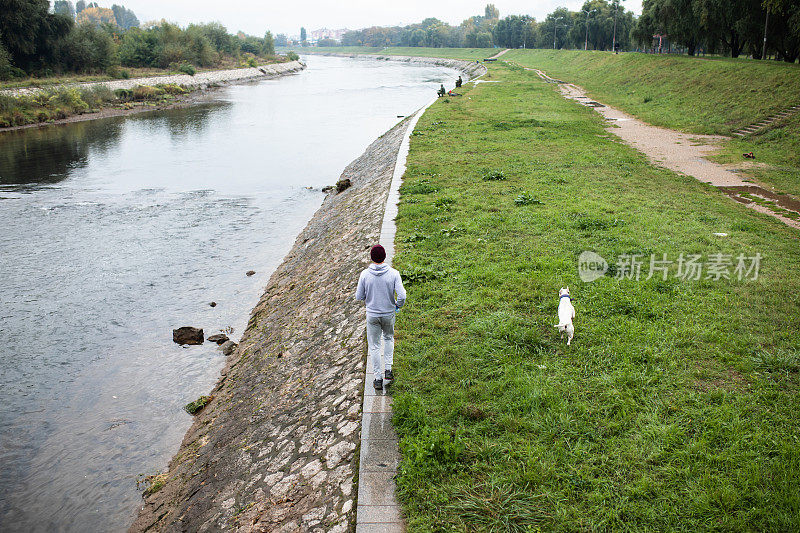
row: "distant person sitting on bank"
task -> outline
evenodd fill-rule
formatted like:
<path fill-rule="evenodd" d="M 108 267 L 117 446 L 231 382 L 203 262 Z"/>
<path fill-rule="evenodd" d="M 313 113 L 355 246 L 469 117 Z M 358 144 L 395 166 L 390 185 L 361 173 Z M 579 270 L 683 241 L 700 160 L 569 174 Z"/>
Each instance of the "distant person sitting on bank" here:
<path fill-rule="evenodd" d="M 456 88 L 460 88 L 462 85 L 463 81 L 461 76 L 460 75 L 456 81 L 455 86 Z"/>
<path fill-rule="evenodd" d="M 372 264 L 361 272 L 358 282 L 355 298 L 366 302 L 366 328 L 369 356 L 372 362 L 374 377 L 373 387 L 382 390 L 385 376 L 387 387 L 394 379 L 392 369 L 394 341 L 394 328 L 396 312 L 405 304 L 406 292 L 399 272 L 384 263 L 386 256 L 385 249 L 380 245 L 371 247 L 370 254 Z M 382 335 L 384 346 L 384 359 L 385 373 L 381 372 L 380 342 Z"/>
<path fill-rule="evenodd" d="M 446 95 L 447 93 L 443 85 L 443 84 L 439 87 L 441 88 L 437 91 L 438 97 L 442 97 Z"/>

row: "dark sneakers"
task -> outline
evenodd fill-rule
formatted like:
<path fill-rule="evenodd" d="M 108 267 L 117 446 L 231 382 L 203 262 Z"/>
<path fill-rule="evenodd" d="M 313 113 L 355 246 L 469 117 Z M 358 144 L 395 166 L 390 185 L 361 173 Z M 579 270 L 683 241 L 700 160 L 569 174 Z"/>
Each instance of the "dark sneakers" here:
<path fill-rule="evenodd" d="M 385 373 L 385 379 L 387 382 L 391 382 L 394 380 L 394 376 L 392 370 L 386 370 Z"/>
<path fill-rule="evenodd" d="M 381 379 L 375 379 L 373 383 L 374 388 L 379 390 L 383 388 L 383 380 Z"/>

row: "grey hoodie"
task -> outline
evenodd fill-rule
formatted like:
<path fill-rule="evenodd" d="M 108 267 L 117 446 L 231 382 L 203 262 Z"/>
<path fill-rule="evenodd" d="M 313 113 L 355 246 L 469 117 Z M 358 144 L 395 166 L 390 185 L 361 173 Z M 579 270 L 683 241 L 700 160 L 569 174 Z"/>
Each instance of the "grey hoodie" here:
<path fill-rule="evenodd" d="M 406 292 L 403 286 L 400 274 L 397 270 L 385 264 L 372 264 L 361 272 L 358 283 L 355 298 L 366 302 L 366 316 L 377 317 L 390 316 L 394 314 L 396 309 L 404 305 L 406 297 Z"/>

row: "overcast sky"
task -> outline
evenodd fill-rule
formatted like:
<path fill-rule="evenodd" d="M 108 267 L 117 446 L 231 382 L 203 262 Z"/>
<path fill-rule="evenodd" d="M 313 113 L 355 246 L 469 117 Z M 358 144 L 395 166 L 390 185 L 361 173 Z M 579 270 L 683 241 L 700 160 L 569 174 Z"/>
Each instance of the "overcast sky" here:
<path fill-rule="evenodd" d="M 121 4 L 134 11 L 142 22 L 164 19 L 184 25 L 194 22 L 221 21 L 232 33 L 240 30 L 249 34 L 261 36 L 268 30 L 289 35 L 299 34 L 299 27 L 304 26 L 308 31 L 326 27 L 330 29 L 346 28 L 357 29 L 373 25 L 403 25 L 418 22 L 427 17 L 435 17 L 454 25 L 473 15 L 483 14 L 487 0 L 404 0 L 400 1 L 350 0 L 299 0 L 275 2 L 264 2 L 256 0 L 233 0 L 219 1 L 197 0 L 97 0 L 101 7 L 109 7 L 114 3 Z M 529 14 L 540 20 L 556 8 L 562 6 L 578 11 L 584 0 L 494 0 L 501 17 L 511 14 Z M 638 15 L 641 11 L 641 0 L 624 0 L 623 5 Z"/>

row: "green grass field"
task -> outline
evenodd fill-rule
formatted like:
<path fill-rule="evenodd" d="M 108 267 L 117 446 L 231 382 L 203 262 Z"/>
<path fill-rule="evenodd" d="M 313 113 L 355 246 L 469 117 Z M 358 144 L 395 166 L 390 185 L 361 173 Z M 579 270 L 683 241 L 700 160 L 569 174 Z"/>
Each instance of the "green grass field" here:
<path fill-rule="evenodd" d="M 593 98 L 631 114 L 651 124 L 689 132 L 728 135 L 741 128 L 750 125 L 800 102 L 800 65 L 744 60 L 694 58 L 682 56 L 659 56 L 631 53 L 617 55 L 601 52 L 534 50 L 513 50 L 504 55 L 502 59 L 543 70 L 552 76 L 582 86 Z M 769 130 L 725 143 L 717 160 L 726 163 L 742 163 L 742 153 L 754 151 L 757 163 L 767 163 L 766 167 L 747 168 L 746 173 L 761 183 L 773 187 L 778 191 L 800 196 L 800 113 L 792 118 L 773 125 Z"/>
<path fill-rule="evenodd" d="M 689 132 L 726 135 L 800 102 L 800 65 L 736 59 L 665 56 L 631 53 L 615 55 L 611 53 L 558 50 L 510 50 L 499 59 L 540 69 L 552 76 L 582 86 L 595 99 L 622 110 L 651 124 Z M 745 168 L 744 173 L 764 185 L 774 187 L 776 191 L 800 196 L 800 124 L 798 114 L 763 131 L 745 138 L 726 142 L 716 160 L 723 163 L 743 163 L 742 153 L 754 151 L 758 166 Z M 330 50 L 345 50 L 349 53 L 379 53 L 385 55 L 409 55 L 425 57 L 442 57 L 472 60 L 490 57 L 500 49 L 420 48 L 385 48 L 349 47 Z"/>
<path fill-rule="evenodd" d="M 800 275 L 799 232 L 748 209 L 699 181 L 651 166 L 643 156 L 605 131 L 597 113 L 566 100 L 532 73 L 497 64 L 491 67 L 492 84 L 466 85 L 464 96 L 438 100 L 422 117 L 413 137 L 401 195 L 394 265 L 404 274 L 410 298 L 398 318 L 394 413 L 403 458 L 397 482 L 410 531 L 582 531 L 609 530 L 698 531 L 795 531 L 800 529 L 800 340 L 798 336 Z M 679 255 L 730 256 L 732 279 L 681 279 L 672 263 L 665 281 L 660 273 L 646 281 L 651 257 L 664 258 L 677 262 Z M 636 255 L 644 262 L 640 281 L 608 275 L 588 284 L 578 279 L 578 255 L 587 249 L 601 254 L 620 275 L 619 256 Z M 568 349 L 556 334 L 558 289 L 569 284 L 577 312 L 575 341 Z M 748 257 L 762 254 L 758 279 L 739 280 L 733 271 L 738 254 Z"/>
<path fill-rule="evenodd" d="M 516 62 L 524 66 L 540 68 L 552 76 L 582 86 L 593 98 L 630 113 L 651 124 L 696 133 L 727 134 L 800 102 L 800 65 L 771 62 L 695 58 L 683 56 L 662 56 L 634 53 L 616 54 L 600 52 L 534 50 L 511 50 L 503 56 L 504 60 Z"/>

